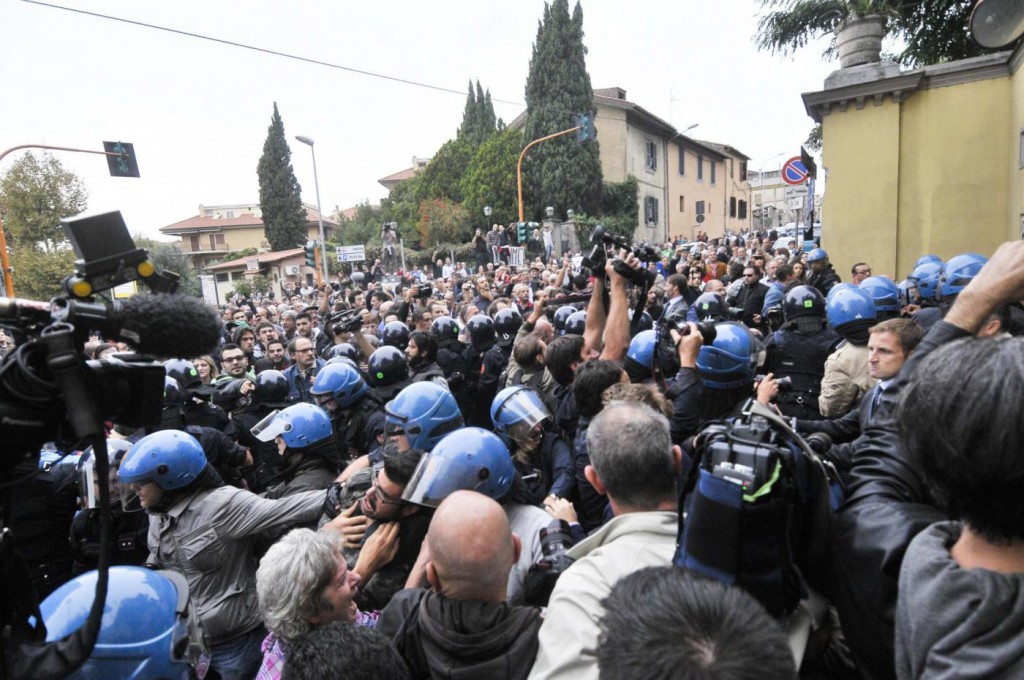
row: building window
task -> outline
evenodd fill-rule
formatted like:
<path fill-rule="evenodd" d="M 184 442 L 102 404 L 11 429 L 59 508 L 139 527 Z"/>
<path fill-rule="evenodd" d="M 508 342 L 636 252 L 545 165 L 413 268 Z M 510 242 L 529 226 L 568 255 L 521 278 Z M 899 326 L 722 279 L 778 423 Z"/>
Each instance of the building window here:
<path fill-rule="evenodd" d="M 1024 169 L 1024 130 L 1022 130 L 1020 134 L 1020 141 L 1019 164 L 1019 169 Z"/>
<path fill-rule="evenodd" d="M 697 158 L 697 181 L 702 183 L 703 179 L 703 155 L 698 153 Z"/>
<path fill-rule="evenodd" d="M 705 214 L 705 210 L 706 206 L 704 201 L 697 201 L 695 204 L 695 213 L 701 215 Z"/>
<path fill-rule="evenodd" d="M 730 197 L 729 202 L 729 218 L 737 218 L 737 201 L 736 197 Z"/>
<path fill-rule="evenodd" d="M 649 196 L 645 198 L 645 222 L 647 226 L 652 228 L 658 224 L 658 200 L 654 197 Z"/>
<path fill-rule="evenodd" d="M 713 159 L 709 162 L 710 170 L 710 184 L 715 186 L 716 182 L 716 167 L 717 163 Z"/>
<path fill-rule="evenodd" d="M 653 172 L 657 170 L 657 147 L 654 141 L 648 140 L 646 142 L 646 168 L 648 172 Z"/>
<path fill-rule="evenodd" d="M 685 207 L 684 196 L 680 195 L 679 198 L 679 212 L 685 212 Z"/>
<path fill-rule="evenodd" d="M 224 283 L 229 281 L 229 275 L 226 273 L 217 273 L 216 276 L 216 282 L 220 283 Z"/>
<path fill-rule="evenodd" d="M 741 199 L 739 202 L 739 216 L 738 214 L 739 219 L 745 220 L 747 217 L 747 202 Z"/>
<path fill-rule="evenodd" d="M 679 156 L 678 167 L 678 171 L 679 175 L 685 175 L 685 156 L 686 154 L 685 149 L 681 144 L 678 147 Z"/>
<path fill-rule="evenodd" d="M 729 172 L 730 178 L 734 178 L 734 159 L 730 158 L 729 161 Z"/>
<path fill-rule="evenodd" d="M 740 161 L 740 181 L 747 181 L 748 177 L 747 172 L 747 161 Z"/>

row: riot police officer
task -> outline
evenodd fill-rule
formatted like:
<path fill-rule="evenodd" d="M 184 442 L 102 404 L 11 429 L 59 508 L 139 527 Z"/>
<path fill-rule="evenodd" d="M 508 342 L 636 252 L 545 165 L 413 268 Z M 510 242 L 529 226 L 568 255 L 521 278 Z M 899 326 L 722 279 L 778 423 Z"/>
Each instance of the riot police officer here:
<path fill-rule="evenodd" d="M 783 299 L 784 325 L 769 337 L 766 344 L 765 370 L 773 374 L 776 380 L 787 376 L 791 381 L 790 389 L 781 390 L 777 398 L 778 407 L 784 415 L 812 420 L 822 418 L 818 403 L 826 359 L 834 352 L 841 341 L 840 336 L 825 324 L 826 311 L 824 298 L 816 288 L 804 285 L 791 289 Z"/>

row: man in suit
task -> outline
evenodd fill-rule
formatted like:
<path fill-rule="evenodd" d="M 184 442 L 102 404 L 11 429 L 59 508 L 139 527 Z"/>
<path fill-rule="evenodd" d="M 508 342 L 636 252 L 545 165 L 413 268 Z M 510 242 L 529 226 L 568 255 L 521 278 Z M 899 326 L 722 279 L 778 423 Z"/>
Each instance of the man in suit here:
<path fill-rule="evenodd" d="M 840 470 L 847 471 L 852 466 L 854 452 L 857 447 L 857 440 L 872 420 L 883 392 L 892 384 L 912 351 L 916 348 L 925 333 L 919 324 L 909 318 L 897 318 L 884 321 L 871 327 L 868 344 L 870 376 L 878 381 L 875 387 L 865 394 L 858 409 L 854 409 L 839 418 L 823 420 L 797 420 L 797 430 L 802 433 L 825 433 L 832 439 L 833 445 L 825 454 Z"/>
<path fill-rule="evenodd" d="M 660 318 L 665 318 L 671 314 L 675 314 L 681 319 L 685 318 L 688 308 L 684 298 L 684 293 L 687 288 L 687 278 L 681 274 L 673 274 L 666 279 L 665 290 L 665 296 L 666 300 L 663 312 Z"/>

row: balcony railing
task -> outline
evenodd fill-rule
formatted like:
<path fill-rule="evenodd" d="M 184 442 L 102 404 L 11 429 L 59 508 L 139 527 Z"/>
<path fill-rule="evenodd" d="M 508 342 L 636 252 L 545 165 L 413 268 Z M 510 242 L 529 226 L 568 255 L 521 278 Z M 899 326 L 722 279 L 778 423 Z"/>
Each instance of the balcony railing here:
<path fill-rule="evenodd" d="M 223 243 L 212 245 L 208 242 L 193 243 L 187 240 L 180 241 L 181 250 L 185 253 L 197 254 L 198 253 L 225 253 L 231 250 L 227 243 Z"/>

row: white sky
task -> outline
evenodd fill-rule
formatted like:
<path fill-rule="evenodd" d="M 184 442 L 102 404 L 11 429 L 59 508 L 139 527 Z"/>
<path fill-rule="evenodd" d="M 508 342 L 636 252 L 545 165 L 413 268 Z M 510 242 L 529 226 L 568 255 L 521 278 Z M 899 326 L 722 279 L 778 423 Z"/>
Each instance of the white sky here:
<path fill-rule="evenodd" d="M 157 2 L 138 0 L 54 0 L 57 4 L 201 34 L 457 90 L 450 94 L 15 0 L 0 0 L 0 150 L 28 142 L 102 150 L 102 140 L 134 142 L 142 179 L 110 178 L 102 156 L 55 152 L 60 161 L 84 180 L 90 193 L 89 212 L 121 209 L 131 231 L 156 236 L 159 228 L 197 214 L 197 206 L 259 201 L 256 170 L 275 100 L 281 113 L 305 203 L 316 204 L 310 152 L 294 135 L 314 138 L 324 213 L 368 199 L 375 203 L 387 193 L 376 180 L 410 166 L 412 156 L 428 157 L 457 130 L 464 105 L 467 79 L 479 79 L 495 98 L 521 103 L 543 0 L 462 0 L 353 2 L 349 0 L 224 0 Z M 825 77 L 839 64 L 822 62 L 823 41 L 788 59 L 757 52 L 753 43 L 758 7 L 754 0 L 583 0 L 587 64 L 594 88 L 622 86 L 631 100 L 680 128 L 699 123 L 689 136 L 732 145 L 751 157 L 751 169 L 773 168 L 798 151 L 812 126 L 799 94 L 821 89 Z M 495 103 L 496 114 L 510 122 L 525 105 Z M 17 152 L 0 161 L 0 173 L 9 168 Z"/>

